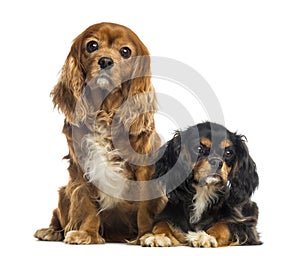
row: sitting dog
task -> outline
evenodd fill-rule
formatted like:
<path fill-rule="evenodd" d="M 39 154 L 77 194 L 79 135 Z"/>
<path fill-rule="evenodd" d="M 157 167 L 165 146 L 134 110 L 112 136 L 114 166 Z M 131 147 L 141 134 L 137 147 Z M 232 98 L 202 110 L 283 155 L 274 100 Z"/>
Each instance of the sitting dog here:
<path fill-rule="evenodd" d="M 222 126 L 214 123 L 206 122 L 189 128 L 182 132 L 176 132 L 174 137 L 160 149 L 165 152 L 156 165 L 156 171 L 152 179 L 156 179 L 164 189 L 168 200 L 164 208 L 155 218 L 152 233 L 147 233 L 140 238 L 141 246 L 172 246 L 188 244 L 193 247 L 217 247 L 233 245 L 257 245 L 261 244 L 256 228 L 258 217 L 258 206 L 250 199 L 252 194 L 259 184 L 259 180 L 256 170 L 256 166 L 249 154 L 245 141 L 245 136 L 230 132 Z"/>
<path fill-rule="evenodd" d="M 155 91 L 151 82 L 150 59 L 148 49 L 133 31 L 122 25 L 110 23 L 99 23 L 89 27 L 78 36 L 73 43 L 64 65 L 58 82 L 51 94 L 54 103 L 63 113 L 65 117 L 63 132 L 66 136 L 69 152 L 64 158 L 69 160 L 69 182 L 59 190 L 58 207 L 54 210 L 49 227 L 40 229 L 35 232 L 34 236 L 40 240 L 51 241 L 63 241 L 69 244 L 100 244 L 106 241 L 117 242 L 123 242 L 127 239 L 135 239 L 138 234 L 143 234 L 152 226 L 152 219 L 147 213 L 147 209 L 142 208 L 138 200 L 127 199 L 132 189 L 129 185 L 137 181 L 144 181 L 150 179 L 154 172 L 154 164 L 146 166 L 135 159 L 141 156 L 145 156 L 153 150 L 157 151 L 160 145 L 160 140 L 155 128 L 154 116 L 157 106 Z M 139 193 L 135 190 L 137 198 Z"/>

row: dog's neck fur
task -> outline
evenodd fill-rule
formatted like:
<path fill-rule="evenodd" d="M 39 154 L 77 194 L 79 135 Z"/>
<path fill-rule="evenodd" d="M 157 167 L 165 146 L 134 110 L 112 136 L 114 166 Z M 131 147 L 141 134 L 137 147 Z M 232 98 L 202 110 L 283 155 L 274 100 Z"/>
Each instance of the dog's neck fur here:
<path fill-rule="evenodd" d="M 219 196 L 218 195 L 217 191 L 219 191 L 213 186 L 205 186 L 201 187 L 195 186 L 196 193 L 195 194 L 193 198 L 193 202 L 192 209 L 190 216 L 190 223 L 194 224 L 200 221 L 202 215 L 205 210 L 217 201 Z"/>

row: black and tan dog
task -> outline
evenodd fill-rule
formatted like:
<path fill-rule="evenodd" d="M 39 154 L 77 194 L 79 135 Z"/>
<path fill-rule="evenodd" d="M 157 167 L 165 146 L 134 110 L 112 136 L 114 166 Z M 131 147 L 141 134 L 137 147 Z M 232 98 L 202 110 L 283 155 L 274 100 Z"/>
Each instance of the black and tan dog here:
<path fill-rule="evenodd" d="M 256 166 L 249 154 L 245 141 L 245 137 L 229 131 L 222 126 L 214 123 L 207 122 L 193 126 L 182 132 L 177 132 L 173 138 L 162 147 L 164 154 L 156 165 L 156 172 L 153 179 L 158 179 L 165 189 L 168 200 L 164 208 L 155 219 L 152 232 L 146 234 L 139 239 L 142 246 L 171 246 L 187 244 L 194 247 L 216 247 L 234 245 L 261 245 L 256 227 L 258 216 L 258 208 L 255 202 L 250 200 L 252 194 L 259 184 Z"/>

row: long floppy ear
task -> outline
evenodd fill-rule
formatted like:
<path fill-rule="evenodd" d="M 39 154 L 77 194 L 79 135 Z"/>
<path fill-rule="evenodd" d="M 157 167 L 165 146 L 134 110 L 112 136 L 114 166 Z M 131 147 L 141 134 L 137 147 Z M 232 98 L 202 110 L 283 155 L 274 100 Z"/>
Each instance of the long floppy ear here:
<path fill-rule="evenodd" d="M 194 139 L 191 135 L 189 130 L 181 132 L 179 130 L 175 133 L 173 138 L 163 146 L 159 149 L 164 151 L 163 157 L 156 163 L 155 175 L 154 178 L 161 177 L 160 183 L 165 187 L 168 194 L 169 200 L 175 203 L 181 200 L 185 201 L 193 198 L 195 190 L 192 184 L 193 174 L 193 168 L 195 161 L 194 157 L 199 156 L 192 149 L 190 142 Z"/>
<path fill-rule="evenodd" d="M 229 201 L 235 204 L 238 204 L 250 198 L 252 194 L 257 187 L 259 183 L 259 179 L 256 170 L 256 165 L 250 155 L 243 136 L 236 135 L 236 143 L 237 147 L 236 152 L 238 158 L 237 163 L 233 170 L 229 173 L 229 180 L 231 184 Z"/>
<path fill-rule="evenodd" d="M 130 126 L 130 134 L 134 135 L 138 135 L 142 133 L 151 133 L 155 130 L 154 119 L 154 114 L 157 110 L 157 102 L 154 88 L 151 82 L 151 78 L 150 59 L 149 53 L 146 47 L 140 42 L 137 45 L 138 55 L 133 61 L 133 70 L 132 77 L 129 83 L 130 88 L 129 89 L 127 98 L 134 102 L 134 107 L 136 111 L 131 111 L 133 115 L 137 115 L 133 117 L 134 121 Z"/>
<path fill-rule="evenodd" d="M 53 100 L 54 106 L 59 108 L 63 112 L 66 117 L 66 120 L 71 123 L 75 122 L 74 114 L 76 103 L 79 97 L 84 86 L 84 72 L 81 66 L 80 57 L 81 53 L 80 44 L 81 41 L 79 37 L 75 39 L 73 44 L 62 69 L 61 74 L 59 80 L 57 84 L 52 91 L 51 94 Z"/>

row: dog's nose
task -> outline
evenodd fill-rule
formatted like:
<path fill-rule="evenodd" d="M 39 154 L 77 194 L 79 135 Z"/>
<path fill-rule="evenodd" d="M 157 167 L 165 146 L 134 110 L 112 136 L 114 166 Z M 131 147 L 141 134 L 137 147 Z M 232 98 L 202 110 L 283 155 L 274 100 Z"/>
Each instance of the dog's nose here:
<path fill-rule="evenodd" d="M 103 57 L 99 59 L 98 63 L 101 69 L 107 69 L 111 68 L 114 64 L 113 60 L 111 58 L 107 57 Z"/>
<path fill-rule="evenodd" d="M 212 168 L 216 171 L 221 169 L 223 165 L 223 161 L 217 158 L 212 158 L 208 160 L 208 161 Z"/>

